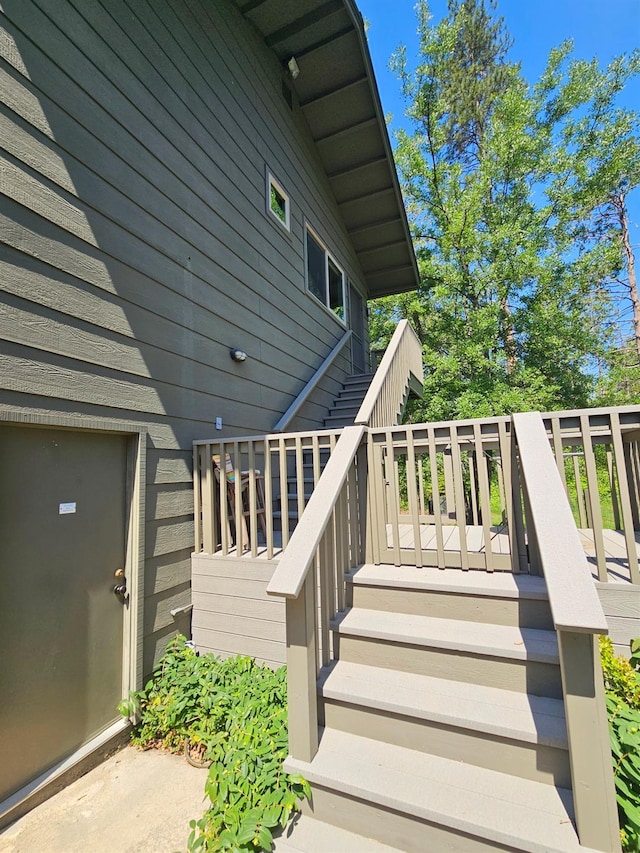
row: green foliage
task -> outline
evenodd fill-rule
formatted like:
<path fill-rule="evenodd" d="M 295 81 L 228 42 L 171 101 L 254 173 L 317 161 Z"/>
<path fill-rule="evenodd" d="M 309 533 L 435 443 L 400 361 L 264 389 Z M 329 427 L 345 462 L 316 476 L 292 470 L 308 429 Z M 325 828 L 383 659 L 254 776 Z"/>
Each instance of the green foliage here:
<path fill-rule="evenodd" d="M 621 841 L 625 853 L 638 853 L 640 849 L 640 639 L 633 640 L 631 646 L 631 657 L 629 661 L 615 655 L 610 638 L 603 637 L 600 641 L 602 667 L 604 677 L 616 790 L 621 831 Z"/>
<path fill-rule="evenodd" d="M 495 3 L 485 0 L 450 0 L 448 17 L 433 25 L 427 0 L 418 3 L 420 54 L 413 69 L 401 47 L 391 62 L 400 79 L 413 131 L 396 134 L 396 155 L 414 236 L 421 278 L 419 293 L 373 304 L 373 341 L 383 343 L 390 323 L 407 316 L 415 327 L 423 345 L 426 377 L 424 400 L 410 416 L 412 420 L 441 420 L 502 414 L 529 409 L 547 410 L 588 405 L 593 399 L 596 363 L 606 364 L 612 342 L 610 285 L 624 273 L 619 202 L 640 183 L 640 141 L 638 115 L 618 107 L 618 97 L 627 81 L 640 73 L 640 52 L 614 60 L 607 68 L 572 58 L 570 42 L 552 51 L 542 78 L 531 88 L 506 54 L 510 41 L 502 19 L 494 19 Z"/>
<path fill-rule="evenodd" d="M 131 741 L 145 748 L 158 746 L 176 752 L 193 745 L 200 746 L 206 759 L 211 762 L 205 789 L 211 803 L 201 820 L 191 821 L 188 851 L 271 850 L 273 828 L 286 826 L 301 798 L 311 796 L 308 784 L 301 776 L 285 774 L 282 763 L 287 754 L 287 718 L 286 669 L 273 670 L 258 665 L 250 658 L 241 656 L 221 661 L 211 655 L 198 655 L 187 645 L 184 637 L 178 636 L 170 645 L 146 687 L 121 704 L 120 711 L 125 716 L 135 715 L 139 720 Z"/>

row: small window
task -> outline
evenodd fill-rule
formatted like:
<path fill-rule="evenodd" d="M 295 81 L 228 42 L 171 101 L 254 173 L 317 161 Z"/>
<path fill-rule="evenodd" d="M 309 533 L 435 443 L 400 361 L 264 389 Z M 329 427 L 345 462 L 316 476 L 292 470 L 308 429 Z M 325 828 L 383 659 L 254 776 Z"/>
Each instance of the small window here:
<path fill-rule="evenodd" d="M 270 173 L 268 173 L 267 184 L 267 206 L 268 210 L 278 221 L 285 229 L 290 230 L 290 206 L 289 197 L 281 186 Z"/>
<path fill-rule="evenodd" d="M 307 285 L 309 291 L 338 317 L 346 325 L 345 298 L 345 274 L 313 231 L 307 225 L 306 234 L 306 263 Z"/>

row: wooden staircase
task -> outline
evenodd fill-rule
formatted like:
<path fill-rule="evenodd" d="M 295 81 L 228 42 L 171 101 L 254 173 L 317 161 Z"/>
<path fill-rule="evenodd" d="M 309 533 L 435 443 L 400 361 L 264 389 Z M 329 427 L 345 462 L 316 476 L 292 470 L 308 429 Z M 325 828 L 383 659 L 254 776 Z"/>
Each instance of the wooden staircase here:
<path fill-rule="evenodd" d="M 357 374 L 346 378 L 343 387 L 336 398 L 328 415 L 324 420 L 324 427 L 332 429 L 352 425 L 362 403 L 373 378 L 373 374 Z"/>
<path fill-rule="evenodd" d="M 320 747 L 310 762 L 289 758 L 285 769 L 303 774 L 312 784 L 313 800 L 309 808 L 313 816 L 406 851 L 582 851 L 573 824 L 571 780 L 557 642 L 543 579 L 507 573 L 465 572 L 365 564 L 348 575 L 347 600 L 353 603 L 332 621 L 334 660 L 321 670 L 318 686 Z"/>

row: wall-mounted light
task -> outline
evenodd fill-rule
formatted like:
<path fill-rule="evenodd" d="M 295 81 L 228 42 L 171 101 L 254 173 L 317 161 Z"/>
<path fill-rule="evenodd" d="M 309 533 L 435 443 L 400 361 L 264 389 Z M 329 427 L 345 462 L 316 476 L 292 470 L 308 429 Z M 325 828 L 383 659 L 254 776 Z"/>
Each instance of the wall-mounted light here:
<path fill-rule="evenodd" d="M 242 362 L 246 360 L 247 356 L 246 352 L 235 348 L 230 349 L 230 357 L 236 362 Z"/>
<path fill-rule="evenodd" d="M 290 74 L 293 80 L 294 80 L 298 77 L 300 73 L 300 69 L 294 56 L 292 56 L 288 61 L 287 66 Z"/>

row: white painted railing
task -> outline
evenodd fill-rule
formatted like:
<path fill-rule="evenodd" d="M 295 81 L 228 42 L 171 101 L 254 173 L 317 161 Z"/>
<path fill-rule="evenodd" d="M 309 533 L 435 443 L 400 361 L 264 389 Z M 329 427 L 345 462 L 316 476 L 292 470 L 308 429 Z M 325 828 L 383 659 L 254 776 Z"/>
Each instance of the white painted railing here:
<path fill-rule="evenodd" d="M 421 396 L 423 383 L 422 347 L 419 340 L 407 320 L 402 320 L 398 325 L 387 347 L 369 388 L 355 419 L 355 423 L 375 427 L 379 427 L 397 424 L 410 390 Z"/>

